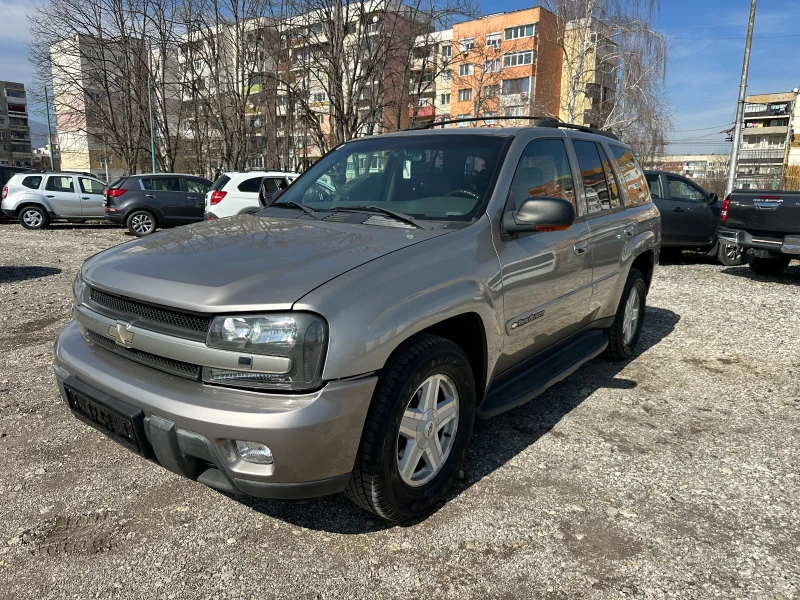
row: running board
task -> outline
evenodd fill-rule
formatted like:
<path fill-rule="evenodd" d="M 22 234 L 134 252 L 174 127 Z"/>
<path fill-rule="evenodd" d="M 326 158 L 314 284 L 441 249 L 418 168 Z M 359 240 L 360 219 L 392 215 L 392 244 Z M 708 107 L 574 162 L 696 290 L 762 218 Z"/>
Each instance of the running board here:
<path fill-rule="evenodd" d="M 478 408 L 477 417 L 481 419 L 489 418 L 521 405 L 541 394 L 553 385 L 570 375 L 585 363 L 601 354 L 608 346 L 608 337 L 603 330 L 591 330 L 548 357 L 535 362 L 529 367 L 490 389 Z"/>

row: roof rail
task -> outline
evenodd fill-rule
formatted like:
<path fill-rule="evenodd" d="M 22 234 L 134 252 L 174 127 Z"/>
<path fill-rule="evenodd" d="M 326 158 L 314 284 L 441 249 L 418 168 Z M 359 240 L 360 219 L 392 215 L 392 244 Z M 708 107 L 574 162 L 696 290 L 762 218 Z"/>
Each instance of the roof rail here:
<path fill-rule="evenodd" d="M 430 122 L 407 129 L 414 130 L 430 129 L 440 126 L 457 123 L 464 123 L 491 120 L 521 120 L 536 121 L 535 126 L 558 128 L 567 128 L 604 136 L 619 141 L 619 139 L 614 133 L 600 129 L 569 123 L 562 122 L 558 118 L 550 116 L 486 116 L 482 117 L 473 117 Z"/>

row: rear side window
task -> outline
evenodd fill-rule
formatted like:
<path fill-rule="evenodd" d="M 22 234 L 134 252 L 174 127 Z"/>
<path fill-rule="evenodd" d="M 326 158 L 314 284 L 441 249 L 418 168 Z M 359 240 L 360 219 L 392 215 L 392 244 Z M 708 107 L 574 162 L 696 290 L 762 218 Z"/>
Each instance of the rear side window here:
<path fill-rule="evenodd" d="M 144 178 L 140 180 L 142 185 L 143 189 L 147 190 L 162 191 L 181 191 L 180 179 L 176 177 L 163 178 L 159 177 L 157 178 Z"/>
<path fill-rule="evenodd" d="M 580 167 L 583 180 L 588 214 L 590 215 L 612 210 L 619 205 L 619 198 L 615 199 L 609 189 L 609 184 L 606 178 L 605 170 L 598 151 L 598 146 L 593 142 L 581 140 L 574 140 L 573 143 Z"/>
<path fill-rule="evenodd" d="M 655 174 L 650 175 L 646 175 L 646 178 L 651 196 L 654 199 L 662 199 L 663 197 L 661 182 L 659 175 Z"/>
<path fill-rule="evenodd" d="M 92 194 L 102 194 L 105 187 L 102 183 L 96 180 L 91 179 L 87 178 L 79 178 L 79 184 L 83 193 Z"/>
<path fill-rule="evenodd" d="M 187 191 L 191 193 L 196 193 L 203 194 L 207 193 L 210 187 L 208 183 L 204 181 L 197 179 L 185 179 L 186 183 Z"/>
<path fill-rule="evenodd" d="M 72 176 L 50 176 L 46 185 L 46 190 L 50 191 L 65 192 L 74 192 L 74 184 Z"/>
<path fill-rule="evenodd" d="M 544 139 L 530 142 L 523 152 L 513 178 L 510 190 L 515 205 L 518 210 L 524 201 L 537 197 L 553 197 L 566 199 L 575 205 L 574 186 L 564 141 L 560 139 Z"/>
<path fill-rule="evenodd" d="M 607 155 L 602 145 L 596 144 L 608 185 L 609 193 L 609 200 L 612 208 L 616 208 L 620 206 L 620 194 L 617 181 Z"/>
<path fill-rule="evenodd" d="M 626 204 L 629 206 L 635 206 L 651 202 L 650 194 L 648 188 L 648 182 L 640 165 L 631 150 L 615 145 L 611 144 L 610 148 L 615 160 L 617 166 L 617 170 L 622 180 L 622 185 L 626 198 Z M 660 184 L 658 184 L 660 194 Z"/>
<path fill-rule="evenodd" d="M 220 190 L 230 181 L 230 177 L 226 176 L 227 175 L 223 175 L 212 185 L 211 190 L 215 191 Z"/>
<path fill-rule="evenodd" d="M 32 189 L 37 189 L 41 186 L 42 176 L 28 176 L 23 179 L 21 183 L 23 186 Z"/>
<path fill-rule="evenodd" d="M 253 177 L 245 180 L 238 185 L 238 190 L 244 192 L 259 192 L 260 187 L 263 177 Z"/>
<path fill-rule="evenodd" d="M 269 193 L 273 193 L 279 190 L 283 189 L 287 187 L 287 185 L 283 179 L 279 178 L 266 178 L 264 181 L 264 187 L 265 191 Z"/>

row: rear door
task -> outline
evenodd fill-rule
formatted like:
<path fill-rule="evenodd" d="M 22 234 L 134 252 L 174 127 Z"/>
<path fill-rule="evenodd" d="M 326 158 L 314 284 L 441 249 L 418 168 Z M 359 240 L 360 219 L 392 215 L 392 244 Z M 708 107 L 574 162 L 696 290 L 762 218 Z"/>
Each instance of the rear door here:
<path fill-rule="evenodd" d="M 181 177 L 176 175 L 159 175 L 146 177 L 140 179 L 146 203 L 159 211 L 163 216 L 167 224 L 181 224 L 189 221 L 186 196 L 187 195 L 182 185 Z"/>
<path fill-rule="evenodd" d="M 262 190 L 260 198 L 266 205 L 271 202 L 275 193 L 286 188 L 289 185 L 283 177 L 265 177 L 262 183 Z"/>
<path fill-rule="evenodd" d="M 669 202 L 668 211 L 673 213 L 673 236 L 679 244 L 689 246 L 701 246 L 713 244 L 716 237 L 720 209 L 718 205 L 709 203 L 709 194 L 700 187 L 686 178 L 670 174 L 663 174 L 669 194 Z"/>
<path fill-rule="evenodd" d="M 80 189 L 81 203 L 81 215 L 84 217 L 101 217 L 105 216 L 104 197 L 103 192 L 105 188 L 105 184 L 96 179 L 85 177 L 78 177 L 78 181 Z"/>
<path fill-rule="evenodd" d="M 211 188 L 212 183 L 202 178 L 192 177 L 185 178 L 186 198 L 186 209 L 187 219 L 191 221 L 199 221 L 203 220 L 206 195 Z"/>
<path fill-rule="evenodd" d="M 81 201 L 76 184 L 75 177 L 71 175 L 50 175 L 47 180 L 44 191 L 44 196 L 52 208 L 56 215 L 63 217 L 80 217 L 82 214 Z"/>

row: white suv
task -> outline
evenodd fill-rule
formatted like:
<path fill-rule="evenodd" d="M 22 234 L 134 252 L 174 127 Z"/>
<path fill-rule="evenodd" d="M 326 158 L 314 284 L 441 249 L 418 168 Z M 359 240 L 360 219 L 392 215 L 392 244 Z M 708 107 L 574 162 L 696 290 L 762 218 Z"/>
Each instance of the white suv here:
<path fill-rule="evenodd" d="M 224 173 L 214 184 L 206 195 L 205 204 L 205 219 L 212 220 L 240 214 L 260 208 L 270 202 L 275 192 L 284 189 L 300 175 L 298 173 L 273 171 L 250 171 L 246 172 L 232 172 Z"/>

